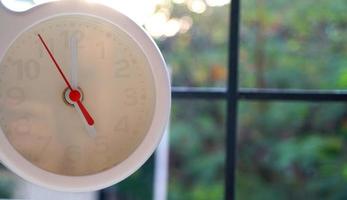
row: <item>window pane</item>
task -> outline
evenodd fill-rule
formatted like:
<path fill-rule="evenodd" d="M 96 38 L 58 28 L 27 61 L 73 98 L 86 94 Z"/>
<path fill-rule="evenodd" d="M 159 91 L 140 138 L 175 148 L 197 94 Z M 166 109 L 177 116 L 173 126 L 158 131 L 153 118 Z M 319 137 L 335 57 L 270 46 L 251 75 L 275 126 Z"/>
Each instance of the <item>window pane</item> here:
<path fill-rule="evenodd" d="M 347 162 L 345 145 L 347 141 L 347 104 L 323 103 L 319 104 L 313 103 L 258 103 L 241 103 L 240 108 L 238 141 L 237 188 L 237 199 L 259 200 L 324 199 L 335 200 L 347 198 L 345 187 L 347 183 Z"/>
<path fill-rule="evenodd" d="M 223 6 L 218 6 L 217 2 L 211 0 L 207 1 L 197 0 L 192 1 L 181 1 L 186 3 L 179 4 L 175 3 L 170 3 L 169 7 L 165 7 L 172 19 L 180 20 L 187 29 L 183 29 L 173 37 L 162 37 L 157 40 L 167 62 L 172 69 L 173 81 L 174 86 L 225 86 L 227 75 L 227 58 L 229 6 L 228 1 L 219 1 L 220 5 L 227 4 Z M 173 1 L 178 2 L 178 0 Z"/>
<path fill-rule="evenodd" d="M 171 150 L 170 155 L 169 200 L 207 200 L 211 199 L 216 200 L 223 199 L 224 193 L 224 162 L 225 116 L 225 103 L 217 101 L 210 102 L 202 100 L 198 101 L 194 100 L 179 100 L 174 102 L 172 112 L 172 119 L 170 137 Z"/>
<path fill-rule="evenodd" d="M 317 89 L 345 89 L 347 85 L 347 31 L 346 27 L 347 21 L 347 2 L 343 0 L 326 1 L 322 0 L 295 0 L 291 1 L 281 0 L 250 0 L 248 1 L 242 1 L 242 11 L 240 51 L 240 86 L 245 87 L 268 88 L 294 88 Z"/>
<path fill-rule="evenodd" d="M 153 155 L 141 168 L 129 177 L 117 184 L 105 190 L 105 200 L 120 199 L 125 200 L 148 199 L 152 199 L 153 193 L 152 195 L 153 187 L 153 167 L 154 169 L 153 160 Z"/>
<path fill-rule="evenodd" d="M 2 165 L 0 165 L 0 199 L 9 198 L 13 198 L 15 195 L 15 189 L 17 185 L 17 178 L 14 174 L 9 171 Z"/>

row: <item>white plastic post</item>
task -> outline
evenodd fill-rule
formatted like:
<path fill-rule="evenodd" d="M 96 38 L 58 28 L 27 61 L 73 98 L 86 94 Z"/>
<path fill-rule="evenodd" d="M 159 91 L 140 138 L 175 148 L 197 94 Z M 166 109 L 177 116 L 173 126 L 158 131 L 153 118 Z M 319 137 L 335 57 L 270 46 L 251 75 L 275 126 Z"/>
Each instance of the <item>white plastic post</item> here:
<path fill-rule="evenodd" d="M 168 123 L 165 132 L 161 141 L 156 151 L 155 156 L 154 178 L 153 191 L 153 200 L 166 200 L 167 198 L 168 182 L 169 182 L 168 178 L 169 178 L 169 137 L 170 123 Z M 169 71 L 171 78 L 171 71 L 170 67 L 168 67 Z"/>
<path fill-rule="evenodd" d="M 168 125 L 161 141 L 161 142 L 156 151 L 155 157 L 154 184 L 154 191 L 153 200 L 166 200 L 167 198 L 168 173 L 169 169 L 169 125 Z"/>

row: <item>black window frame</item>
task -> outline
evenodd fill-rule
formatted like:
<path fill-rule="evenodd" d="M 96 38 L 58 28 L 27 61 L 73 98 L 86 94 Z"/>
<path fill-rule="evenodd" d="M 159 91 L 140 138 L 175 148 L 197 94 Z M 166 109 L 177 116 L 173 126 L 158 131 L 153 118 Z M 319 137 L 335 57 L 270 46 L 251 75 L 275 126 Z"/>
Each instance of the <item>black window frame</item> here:
<path fill-rule="evenodd" d="M 237 135 L 238 103 L 241 101 L 294 101 L 317 102 L 338 102 L 347 101 L 347 91 L 341 90 L 318 90 L 296 89 L 276 89 L 254 88 L 239 88 L 238 83 L 239 55 L 239 38 L 240 16 L 240 0 L 232 0 L 230 4 L 229 24 L 228 63 L 228 79 L 226 88 L 212 88 L 172 87 L 172 99 L 198 99 L 225 100 L 227 104 L 226 134 L 225 153 L 225 174 L 224 199 L 229 200 L 235 200 L 236 196 L 235 186 L 236 182 L 235 171 L 236 173 L 237 151 L 236 147 Z M 100 200 L 105 199 L 105 192 L 101 190 L 99 197 Z"/>

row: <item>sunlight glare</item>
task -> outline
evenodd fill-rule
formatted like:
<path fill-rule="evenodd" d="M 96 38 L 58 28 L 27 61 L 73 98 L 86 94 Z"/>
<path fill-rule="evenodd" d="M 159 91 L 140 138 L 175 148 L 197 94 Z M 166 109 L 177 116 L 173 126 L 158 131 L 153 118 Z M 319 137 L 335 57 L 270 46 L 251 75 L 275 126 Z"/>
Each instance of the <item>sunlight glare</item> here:
<path fill-rule="evenodd" d="M 193 23 L 193 21 L 191 17 L 189 16 L 185 16 L 181 18 L 180 21 L 181 24 L 180 27 L 181 25 L 180 29 L 180 33 L 186 33 L 191 27 Z"/>
<path fill-rule="evenodd" d="M 165 30 L 165 36 L 170 37 L 174 36 L 180 31 L 181 25 L 180 21 L 176 19 L 171 19 L 166 23 Z"/>
<path fill-rule="evenodd" d="M 175 3 L 178 4 L 182 4 L 186 2 L 186 0 L 172 0 L 174 4 Z"/>
<path fill-rule="evenodd" d="M 230 3 L 231 0 L 206 0 L 204 1 L 208 4 L 207 5 L 212 7 L 223 6 Z"/>
<path fill-rule="evenodd" d="M 207 6 L 206 5 L 202 0 L 191 0 L 193 1 L 189 2 L 188 6 L 190 10 L 196 13 L 200 14 L 206 11 Z"/>
<path fill-rule="evenodd" d="M 171 18 L 171 3 L 181 4 L 186 3 L 190 10 L 196 13 L 203 13 L 207 8 L 206 2 L 210 5 L 220 5 L 226 2 L 230 2 L 230 0 L 205 0 L 207 1 L 199 0 L 145 0 L 147 1 L 137 0 L 84 0 L 89 3 L 99 3 L 110 7 L 119 11 L 134 20 L 137 24 L 142 25 L 146 28 L 150 35 L 156 38 L 165 37 L 172 37 L 180 33 L 186 33 L 191 28 L 193 21 L 191 17 L 187 16 L 179 18 Z M 25 11 L 37 5 L 53 1 L 60 1 L 58 0 L 33 0 L 29 1 L 17 0 L 0 0 L 8 9 L 20 12 Z"/>
<path fill-rule="evenodd" d="M 120 0 L 87 0 L 85 1 L 91 2 L 100 3 L 108 6 L 115 9 L 128 16 L 132 19 L 137 23 L 141 25 L 143 25 L 145 22 L 155 11 L 156 6 L 164 0 L 148 0 L 144 1 L 134 0 L 126 0 L 128 1 Z"/>
<path fill-rule="evenodd" d="M 162 26 L 165 25 L 167 23 L 168 19 L 167 15 L 165 13 L 159 12 L 150 17 L 147 21 L 145 25 L 145 27 L 150 34 L 154 37 L 161 37 L 164 33 L 165 28 Z"/>

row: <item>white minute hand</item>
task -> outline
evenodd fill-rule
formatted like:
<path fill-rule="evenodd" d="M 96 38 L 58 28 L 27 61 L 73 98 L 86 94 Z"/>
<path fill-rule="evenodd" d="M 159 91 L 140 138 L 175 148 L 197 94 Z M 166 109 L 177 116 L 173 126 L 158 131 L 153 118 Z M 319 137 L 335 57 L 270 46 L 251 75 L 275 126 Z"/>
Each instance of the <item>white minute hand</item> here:
<path fill-rule="evenodd" d="M 70 73 L 70 77 L 71 85 L 74 90 L 78 90 L 78 47 L 77 38 L 75 37 L 71 37 L 69 42 L 69 46 L 71 51 L 71 60 Z M 96 131 L 94 125 L 90 125 L 83 119 L 83 115 L 81 110 L 79 106 L 78 106 L 76 102 L 74 102 L 74 107 L 81 117 L 84 123 L 86 129 L 91 136 L 95 136 L 96 135 Z"/>
<path fill-rule="evenodd" d="M 77 73 L 78 69 L 78 60 L 77 43 L 77 38 L 75 37 L 71 37 L 69 43 L 70 48 L 71 52 L 71 63 L 70 76 L 71 86 L 75 89 L 77 89 L 78 85 L 78 77 Z"/>

